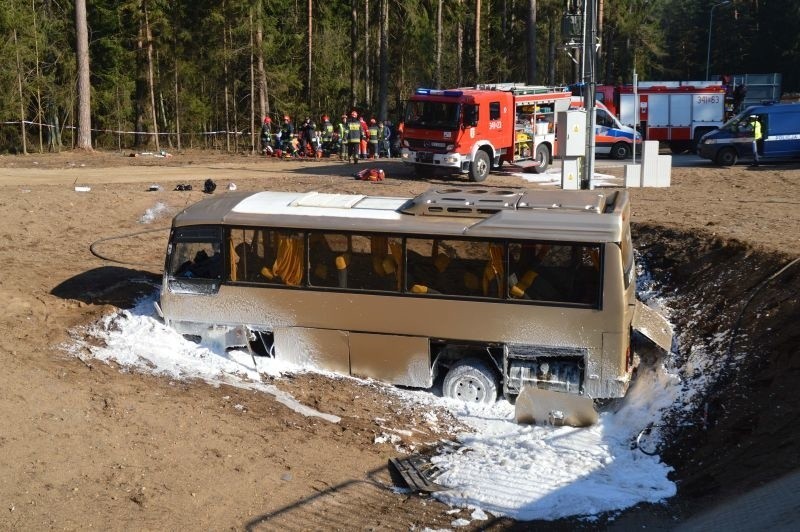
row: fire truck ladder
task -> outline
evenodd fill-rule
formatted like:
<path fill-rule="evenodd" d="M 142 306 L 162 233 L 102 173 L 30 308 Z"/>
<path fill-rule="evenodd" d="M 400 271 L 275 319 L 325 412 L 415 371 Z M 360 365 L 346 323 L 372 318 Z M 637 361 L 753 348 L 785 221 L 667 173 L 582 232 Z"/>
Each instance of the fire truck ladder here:
<path fill-rule="evenodd" d="M 558 92 L 564 92 L 564 88 L 562 87 L 537 86 L 512 83 L 498 83 L 494 84 L 480 84 L 475 87 L 478 90 L 494 90 L 511 92 L 516 95 L 540 94 Z"/>

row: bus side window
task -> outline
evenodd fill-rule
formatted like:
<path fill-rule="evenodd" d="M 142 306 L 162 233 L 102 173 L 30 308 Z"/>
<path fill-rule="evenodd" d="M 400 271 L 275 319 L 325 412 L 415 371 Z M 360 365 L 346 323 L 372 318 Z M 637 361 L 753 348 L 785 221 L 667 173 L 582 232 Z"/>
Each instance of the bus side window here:
<path fill-rule="evenodd" d="M 311 232 L 309 236 L 309 262 L 310 284 L 314 286 L 336 288 L 346 288 L 351 287 L 348 277 L 352 257 L 351 246 L 351 238 L 347 235 L 339 233 L 331 233 Z"/>
<path fill-rule="evenodd" d="M 601 270 L 599 245 L 548 245 L 533 243 L 512 243 L 509 247 L 510 267 L 508 296 L 513 299 L 563 303 L 587 304 L 598 307 Z"/>
<path fill-rule="evenodd" d="M 484 292 L 483 287 L 486 274 L 486 268 L 491 259 L 486 241 L 466 240 L 409 239 L 407 241 L 407 277 L 406 288 L 409 292 L 421 294 L 438 294 L 473 297 L 478 296 L 498 297 L 497 290 Z M 502 263 L 502 250 L 499 258 Z"/>

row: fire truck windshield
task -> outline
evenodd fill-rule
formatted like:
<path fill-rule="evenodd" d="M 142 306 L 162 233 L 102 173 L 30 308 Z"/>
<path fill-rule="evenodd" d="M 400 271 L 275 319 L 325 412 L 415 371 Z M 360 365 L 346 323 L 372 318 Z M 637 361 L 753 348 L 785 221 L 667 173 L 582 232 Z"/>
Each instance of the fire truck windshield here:
<path fill-rule="evenodd" d="M 459 128 L 460 112 L 460 104 L 456 103 L 432 101 L 409 101 L 406 108 L 405 123 L 406 127 L 421 127 L 451 130 Z"/>

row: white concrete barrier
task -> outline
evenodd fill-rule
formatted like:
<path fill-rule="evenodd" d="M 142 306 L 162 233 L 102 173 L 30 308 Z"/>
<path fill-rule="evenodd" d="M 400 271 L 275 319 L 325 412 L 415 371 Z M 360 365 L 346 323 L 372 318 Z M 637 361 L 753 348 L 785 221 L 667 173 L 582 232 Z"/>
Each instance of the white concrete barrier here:
<path fill-rule="evenodd" d="M 625 173 L 624 177 L 625 181 L 625 188 L 641 187 L 641 164 L 626 164 L 625 167 Z"/>
<path fill-rule="evenodd" d="M 658 186 L 658 168 L 659 146 L 658 141 L 644 141 L 642 144 L 642 150 L 641 187 L 654 187 Z"/>

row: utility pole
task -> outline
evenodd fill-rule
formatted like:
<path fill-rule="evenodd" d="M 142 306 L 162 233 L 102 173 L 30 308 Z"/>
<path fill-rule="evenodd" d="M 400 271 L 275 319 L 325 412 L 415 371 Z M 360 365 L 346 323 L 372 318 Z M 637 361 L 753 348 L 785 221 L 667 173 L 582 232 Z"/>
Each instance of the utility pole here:
<path fill-rule="evenodd" d="M 583 4 L 584 24 L 582 66 L 584 89 L 584 104 L 586 111 L 586 143 L 585 160 L 581 182 L 581 189 L 593 189 L 591 181 L 594 173 L 595 163 L 595 140 L 596 106 L 596 66 L 597 44 L 597 0 L 584 0 Z"/>

